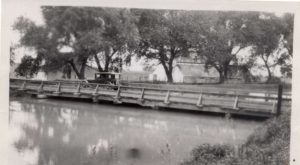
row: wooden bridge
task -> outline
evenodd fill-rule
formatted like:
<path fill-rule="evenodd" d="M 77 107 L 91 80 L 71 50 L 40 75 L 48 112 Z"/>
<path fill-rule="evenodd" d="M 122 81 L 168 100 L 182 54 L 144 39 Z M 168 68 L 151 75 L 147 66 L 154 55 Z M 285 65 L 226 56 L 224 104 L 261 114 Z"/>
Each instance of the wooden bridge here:
<path fill-rule="evenodd" d="M 124 103 L 138 104 L 142 106 L 157 108 L 169 108 L 182 110 L 186 110 L 210 112 L 245 115 L 269 117 L 279 115 L 282 110 L 290 110 L 291 106 L 291 93 L 282 91 L 282 86 L 280 85 L 274 90 L 263 90 L 227 89 L 209 88 L 199 88 L 199 90 L 186 90 L 155 88 L 148 87 L 124 85 L 115 86 L 114 85 L 86 83 L 79 81 L 44 81 L 32 80 L 10 79 L 10 89 L 21 91 L 37 96 L 38 98 L 45 97 L 76 98 L 92 99 L 94 102 L 109 101 L 119 104 Z"/>

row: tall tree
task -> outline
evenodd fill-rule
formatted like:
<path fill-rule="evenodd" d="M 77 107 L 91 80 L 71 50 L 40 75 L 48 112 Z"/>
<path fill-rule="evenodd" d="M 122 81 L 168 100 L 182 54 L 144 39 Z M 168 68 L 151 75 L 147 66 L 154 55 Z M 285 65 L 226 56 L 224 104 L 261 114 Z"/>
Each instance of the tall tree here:
<path fill-rule="evenodd" d="M 212 66 L 218 71 L 220 76 L 219 81 L 222 83 L 228 79 L 228 73 L 230 70 L 230 64 L 233 64 L 237 59 L 237 54 L 243 49 L 250 45 L 250 39 L 252 36 L 247 34 L 247 24 L 251 18 L 260 15 L 256 12 L 224 12 L 202 11 L 192 12 L 190 16 L 189 31 L 187 34 L 186 38 L 188 38 L 193 47 L 204 60 L 207 67 Z"/>
<path fill-rule="evenodd" d="M 284 14 L 282 18 L 281 18 L 283 26 L 282 25 L 283 29 L 283 44 L 287 51 L 285 55 L 286 59 L 282 61 L 281 68 L 281 72 L 288 77 L 292 77 L 292 67 L 293 49 L 293 41 L 294 23 L 294 15 L 290 13 L 285 13 L 287 14 Z"/>
<path fill-rule="evenodd" d="M 20 65 L 15 69 L 15 71 L 18 76 L 22 76 L 27 78 L 31 77 L 38 72 L 39 68 L 39 65 L 33 57 L 26 55 L 22 57 Z"/>
<path fill-rule="evenodd" d="M 101 15 L 101 20 L 103 23 L 103 27 L 101 33 L 97 36 L 93 34 L 88 38 L 90 44 L 89 49 L 92 54 L 95 61 L 100 72 L 106 72 L 110 70 L 116 70 L 114 67 L 114 63 L 117 61 L 125 61 L 129 62 L 133 51 L 136 47 L 139 40 L 138 30 L 135 24 L 136 21 L 132 14 L 130 10 L 126 9 L 111 9 L 107 8 L 102 10 L 104 11 L 99 11 Z"/>
<path fill-rule="evenodd" d="M 43 68 L 47 71 L 64 70 L 70 66 L 80 80 L 85 78 L 84 72 L 89 59 L 94 59 L 98 67 L 98 71 L 108 71 L 110 64 L 117 53 L 123 53 L 131 49 L 137 41 L 137 31 L 131 18 L 130 11 L 126 9 L 94 8 L 86 7 L 42 7 L 42 10 L 45 21 L 45 26 L 37 26 L 33 23 L 25 19 L 21 19 L 15 24 L 15 28 L 24 33 L 22 40 L 23 45 L 34 47 L 37 52 L 39 59 L 45 61 Z"/>
<path fill-rule="evenodd" d="M 157 60 L 163 67 L 169 83 L 173 82 L 173 77 L 172 75 L 174 64 L 175 59 L 183 55 L 187 54 L 188 47 L 188 43 L 184 37 L 185 19 L 183 11 L 152 10 L 136 10 L 135 12 L 139 17 L 138 26 L 141 38 L 141 39 L 137 53 L 140 57 L 145 57 L 149 60 Z"/>
<path fill-rule="evenodd" d="M 277 17 L 275 14 L 267 13 L 261 13 L 259 17 L 249 25 L 249 29 L 253 29 L 251 31 L 254 35 L 252 40 L 253 44 L 254 56 L 257 57 L 263 61 L 263 65 L 266 69 L 268 74 L 267 82 L 271 82 L 273 74 L 271 69 L 279 65 L 282 67 L 283 65 L 287 64 L 287 60 L 292 57 L 292 44 L 290 40 L 292 40 L 291 36 L 294 30 L 290 29 L 294 22 L 289 22 L 290 25 L 287 26 L 285 21 L 287 21 L 286 19 Z"/>

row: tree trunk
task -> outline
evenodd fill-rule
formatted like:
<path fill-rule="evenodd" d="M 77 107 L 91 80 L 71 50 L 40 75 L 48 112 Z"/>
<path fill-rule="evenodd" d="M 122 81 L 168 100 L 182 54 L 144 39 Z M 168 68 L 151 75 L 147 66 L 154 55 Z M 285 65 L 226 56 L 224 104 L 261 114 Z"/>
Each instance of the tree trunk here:
<path fill-rule="evenodd" d="M 225 79 L 224 77 L 224 73 L 222 69 L 216 66 L 213 67 L 218 71 L 219 75 L 219 82 L 217 83 L 224 83 Z"/>
<path fill-rule="evenodd" d="M 266 66 L 268 73 L 268 77 L 266 83 L 270 83 L 272 79 L 272 75 L 269 67 L 266 63 L 265 67 Z"/>
<path fill-rule="evenodd" d="M 224 72 L 220 72 L 219 70 L 219 83 L 224 83 L 225 81 L 225 79 Z"/>
<path fill-rule="evenodd" d="M 110 60 L 108 56 L 105 60 L 105 64 L 104 71 L 107 72 L 109 71 L 109 68 Z"/>
<path fill-rule="evenodd" d="M 107 48 L 105 51 L 105 59 L 104 68 L 104 72 L 108 72 L 109 70 L 109 66 L 111 59 L 110 55 L 111 57 L 111 53 L 110 48 Z"/>
<path fill-rule="evenodd" d="M 223 81 L 222 83 L 226 81 L 227 79 L 228 81 L 228 73 L 229 69 L 230 59 L 229 61 L 225 61 L 223 64 L 223 79 L 222 77 Z"/>
<path fill-rule="evenodd" d="M 76 66 L 73 61 L 74 60 L 68 62 L 70 63 L 70 64 L 75 73 L 78 78 L 80 77 L 80 73 L 76 67 Z"/>
<path fill-rule="evenodd" d="M 173 75 L 172 77 L 173 66 L 171 65 L 170 67 L 170 64 L 168 68 L 167 64 L 164 62 L 166 61 L 161 61 L 161 63 L 164 69 L 166 74 L 168 84 L 169 83 L 173 83 Z"/>
<path fill-rule="evenodd" d="M 170 70 L 166 71 L 167 81 L 169 83 L 173 83 L 172 69 L 168 69 Z"/>
<path fill-rule="evenodd" d="M 96 53 L 94 56 L 95 61 L 97 65 L 98 70 L 99 72 L 103 72 L 103 70 L 100 64 L 99 58 L 98 57 Z"/>
<path fill-rule="evenodd" d="M 85 74 L 86 62 L 83 62 L 81 65 L 80 72 L 80 76 L 77 78 L 81 79 L 85 79 Z"/>
<path fill-rule="evenodd" d="M 73 60 L 69 61 L 70 64 L 75 73 L 79 80 L 80 79 L 84 79 L 85 77 L 85 73 L 86 63 L 87 59 L 84 59 L 81 63 L 80 69 L 79 71 L 75 64 Z"/>
<path fill-rule="evenodd" d="M 261 56 L 263 60 L 268 73 L 268 77 L 266 83 L 270 83 L 272 78 L 272 76 L 270 68 L 268 64 L 268 58 L 269 56 L 266 57 L 266 59 L 262 56 Z"/>

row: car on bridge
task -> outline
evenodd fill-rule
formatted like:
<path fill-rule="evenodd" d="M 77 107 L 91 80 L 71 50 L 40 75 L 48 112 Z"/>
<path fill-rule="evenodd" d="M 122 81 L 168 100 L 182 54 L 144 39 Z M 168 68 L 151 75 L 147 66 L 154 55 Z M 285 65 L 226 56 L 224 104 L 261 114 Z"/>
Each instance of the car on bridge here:
<path fill-rule="evenodd" d="M 119 85 L 120 83 L 120 75 L 121 77 L 120 73 L 110 72 L 97 72 L 96 74 L 95 72 L 95 76 L 94 79 L 88 79 L 87 82 L 90 83 L 104 84 L 115 85 Z"/>

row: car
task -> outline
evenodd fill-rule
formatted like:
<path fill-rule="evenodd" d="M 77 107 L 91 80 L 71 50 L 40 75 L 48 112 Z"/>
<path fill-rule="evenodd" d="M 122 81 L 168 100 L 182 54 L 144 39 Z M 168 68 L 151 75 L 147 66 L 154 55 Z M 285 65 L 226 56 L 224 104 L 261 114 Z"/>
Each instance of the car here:
<path fill-rule="evenodd" d="M 119 85 L 120 83 L 120 73 L 110 72 L 98 72 L 94 74 L 96 75 L 95 76 L 94 79 L 90 80 L 87 80 L 89 84 L 90 83 L 104 84 L 115 85 Z"/>

